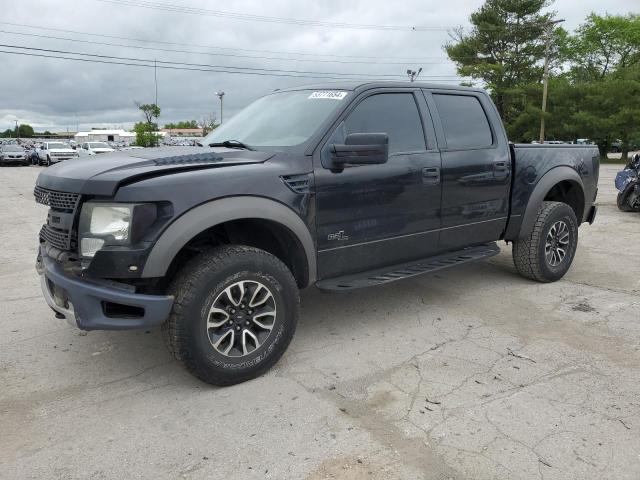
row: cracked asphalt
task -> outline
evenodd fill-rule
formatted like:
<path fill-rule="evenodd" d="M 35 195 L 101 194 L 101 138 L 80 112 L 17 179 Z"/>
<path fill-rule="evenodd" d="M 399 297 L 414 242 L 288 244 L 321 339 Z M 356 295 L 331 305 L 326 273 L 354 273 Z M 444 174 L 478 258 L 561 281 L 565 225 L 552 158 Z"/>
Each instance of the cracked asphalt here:
<path fill-rule="evenodd" d="M 514 270 L 508 245 L 494 259 L 381 287 L 331 296 L 312 289 L 303 292 L 302 318 L 290 349 L 271 372 L 259 379 L 229 388 L 213 388 L 191 377 L 169 358 L 158 332 L 81 332 L 54 318 L 41 298 L 34 264 L 38 231 L 47 211 L 33 202 L 32 191 L 39 167 L 0 169 L 0 390 L 0 478 L 129 479 L 403 479 L 640 479 L 640 215 L 616 210 L 613 179 L 619 166 L 603 165 L 600 178 L 599 213 L 595 225 L 580 228 L 580 243 L 573 267 L 561 282 L 540 285 L 519 277 Z"/>

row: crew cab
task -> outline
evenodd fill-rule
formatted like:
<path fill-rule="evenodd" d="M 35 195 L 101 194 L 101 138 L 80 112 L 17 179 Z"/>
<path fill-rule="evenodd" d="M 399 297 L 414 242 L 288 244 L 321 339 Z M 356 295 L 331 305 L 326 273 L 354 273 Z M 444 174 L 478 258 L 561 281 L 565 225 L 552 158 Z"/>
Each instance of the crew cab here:
<path fill-rule="evenodd" d="M 578 226 L 595 218 L 599 156 L 595 146 L 510 144 L 491 98 L 480 89 L 413 83 L 347 83 L 294 88 L 274 92 L 254 102 L 200 141 L 202 147 L 169 147 L 117 152 L 98 162 L 68 161 L 40 172 L 35 190 L 36 201 L 50 207 L 46 223 L 41 230 L 37 267 L 46 301 L 57 314 L 81 329 L 128 329 L 161 326 L 171 353 L 194 375 L 211 384 L 228 385 L 256 377 L 272 366 L 283 354 L 295 331 L 299 306 L 299 289 L 314 286 L 327 292 L 342 292 L 364 287 L 384 288 L 385 284 L 487 258 L 499 253 L 498 241 L 511 242 L 516 271 L 533 281 L 548 282 L 560 279 L 570 267 L 578 244 Z"/>
<path fill-rule="evenodd" d="M 62 142 L 43 142 L 38 149 L 38 164 L 47 166 L 66 160 L 78 157 L 78 153 L 70 146 Z"/>

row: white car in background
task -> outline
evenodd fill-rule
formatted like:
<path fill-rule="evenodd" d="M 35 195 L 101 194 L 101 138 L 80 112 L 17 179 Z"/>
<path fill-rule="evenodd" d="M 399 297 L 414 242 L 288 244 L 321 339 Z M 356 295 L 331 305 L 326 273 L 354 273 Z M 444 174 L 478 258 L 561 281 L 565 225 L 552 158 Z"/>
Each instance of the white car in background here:
<path fill-rule="evenodd" d="M 89 155 L 94 155 L 98 154 L 111 152 L 116 151 L 106 143 L 102 142 L 84 142 L 81 147 L 83 152 Z"/>
<path fill-rule="evenodd" d="M 38 150 L 38 164 L 47 166 L 65 160 L 78 157 L 78 153 L 73 148 L 67 144 L 62 142 L 43 142 Z"/>

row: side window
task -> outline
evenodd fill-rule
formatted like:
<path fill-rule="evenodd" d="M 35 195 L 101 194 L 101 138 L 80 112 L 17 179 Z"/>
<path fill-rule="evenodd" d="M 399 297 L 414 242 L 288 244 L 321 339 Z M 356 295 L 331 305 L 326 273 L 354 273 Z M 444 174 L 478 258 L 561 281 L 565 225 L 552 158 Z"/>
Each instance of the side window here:
<path fill-rule="evenodd" d="M 467 95 L 433 94 L 446 139 L 448 149 L 461 149 L 484 148 L 491 146 L 493 142 L 491 130 L 485 113 L 478 99 L 474 96 Z"/>
<path fill-rule="evenodd" d="M 378 94 L 370 96 L 357 105 L 344 122 L 344 128 L 345 134 L 358 133 L 387 133 L 389 137 L 389 153 L 420 151 L 426 150 L 424 135 L 419 112 L 412 93 L 389 93 L 387 94 Z"/>

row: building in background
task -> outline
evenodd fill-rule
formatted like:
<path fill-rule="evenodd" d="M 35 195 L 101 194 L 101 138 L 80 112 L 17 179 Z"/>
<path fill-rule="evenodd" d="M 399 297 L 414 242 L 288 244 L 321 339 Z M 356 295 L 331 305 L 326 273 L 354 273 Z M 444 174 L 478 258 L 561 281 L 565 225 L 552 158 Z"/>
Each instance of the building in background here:
<path fill-rule="evenodd" d="M 136 138 L 136 134 L 122 129 L 113 130 L 101 129 L 92 129 L 91 131 L 85 132 L 79 132 L 74 135 L 74 140 L 78 143 L 97 141 L 102 142 L 109 142 L 124 143 L 128 145 L 135 143 Z"/>

